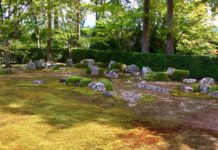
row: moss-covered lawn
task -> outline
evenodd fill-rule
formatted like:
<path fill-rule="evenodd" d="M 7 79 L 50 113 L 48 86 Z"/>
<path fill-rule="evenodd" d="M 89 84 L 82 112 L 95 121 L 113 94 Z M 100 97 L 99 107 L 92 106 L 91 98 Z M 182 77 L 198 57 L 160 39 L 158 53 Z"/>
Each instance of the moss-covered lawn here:
<path fill-rule="evenodd" d="M 217 139 L 209 140 L 214 137 L 209 134 L 191 130 L 179 131 L 176 129 L 159 130 L 154 128 L 150 125 L 145 123 L 140 123 L 139 117 L 120 100 L 115 98 L 107 98 L 87 88 L 82 88 L 62 85 L 58 80 L 62 74 L 54 71 L 37 71 L 39 72 L 20 73 L 20 74 L 0 76 L 0 149 L 17 150 L 99 150 L 103 149 L 107 150 L 118 149 L 126 150 L 139 149 L 143 150 L 150 149 L 192 149 L 205 147 L 211 149 L 216 148 Z M 35 79 L 43 79 L 49 82 L 44 85 L 33 85 L 32 82 Z M 78 69 L 71 73 L 78 73 Z"/>

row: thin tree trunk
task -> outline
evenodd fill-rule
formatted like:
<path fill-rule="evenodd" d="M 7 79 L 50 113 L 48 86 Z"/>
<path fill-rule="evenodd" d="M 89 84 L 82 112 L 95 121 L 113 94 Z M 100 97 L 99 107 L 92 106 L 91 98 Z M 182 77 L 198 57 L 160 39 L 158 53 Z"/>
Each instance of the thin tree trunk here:
<path fill-rule="evenodd" d="M 58 5 L 54 7 L 54 29 L 58 30 L 59 26 L 59 19 L 58 21 L 59 16 L 59 12 Z M 56 0 L 57 2 L 59 1 L 57 0 Z"/>
<path fill-rule="evenodd" d="M 47 61 L 51 61 L 51 57 L 53 57 L 51 55 L 52 51 L 51 53 L 52 39 L 52 21 L 51 6 L 51 1 L 49 0 L 47 0 L 47 4 L 48 6 L 47 10 L 48 24 L 48 32 L 47 37 L 48 35 L 47 40 Z"/>
<path fill-rule="evenodd" d="M 173 16 L 174 10 L 173 12 L 174 7 L 173 0 L 167 0 L 167 24 L 168 28 L 167 41 L 166 53 L 169 54 L 173 54 L 174 52 L 174 46 L 173 31 Z"/>
<path fill-rule="evenodd" d="M 145 16 L 143 20 L 143 32 L 142 36 L 141 51 L 143 53 L 149 53 L 149 29 L 150 15 L 149 17 L 150 11 L 150 0 L 144 0 L 144 14 Z"/>
<path fill-rule="evenodd" d="M 77 21 L 77 25 L 76 23 L 77 29 L 77 39 L 79 42 L 81 34 L 80 21 L 80 0 L 78 0 L 78 5 L 77 3 L 78 6 L 76 15 Z"/>

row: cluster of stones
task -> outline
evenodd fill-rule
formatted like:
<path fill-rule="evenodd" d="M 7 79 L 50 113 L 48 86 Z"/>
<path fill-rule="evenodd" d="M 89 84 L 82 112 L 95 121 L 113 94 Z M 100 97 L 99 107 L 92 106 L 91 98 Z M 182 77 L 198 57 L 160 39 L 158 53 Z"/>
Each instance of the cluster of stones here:
<path fill-rule="evenodd" d="M 27 69 L 34 70 L 39 69 L 50 68 L 55 66 L 54 62 L 50 61 L 47 61 L 47 62 L 43 59 L 39 59 L 41 60 L 32 60 L 34 61 L 30 60 L 27 64 Z"/>
<path fill-rule="evenodd" d="M 170 90 L 166 88 L 159 87 L 157 86 L 149 85 L 143 82 L 141 82 L 137 84 L 137 86 L 139 89 L 150 90 L 156 92 L 167 94 L 171 91 Z"/>
<path fill-rule="evenodd" d="M 110 91 L 107 91 L 106 87 L 103 83 L 99 82 L 93 82 L 89 83 L 88 87 L 95 90 L 96 91 L 101 92 L 103 96 L 108 97 L 112 97 L 113 95 L 114 94 Z"/>

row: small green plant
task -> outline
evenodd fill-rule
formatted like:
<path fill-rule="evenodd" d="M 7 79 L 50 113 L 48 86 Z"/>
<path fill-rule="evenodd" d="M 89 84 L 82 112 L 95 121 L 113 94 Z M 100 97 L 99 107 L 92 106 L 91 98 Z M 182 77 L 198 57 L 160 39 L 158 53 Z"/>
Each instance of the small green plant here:
<path fill-rule="evenodd" d="M 218 85 L 214 85 L 214 86 L 209 87 L 209 92 L 213 92 L 218 91 Z"/>
<path fill-rule="evenodd" d="M 92 81 L 92 79 L 88 78 L 82 78 L 80 81 L 79 86 L 82 87 L 87 87 L 89 83 L 93 82 Z"/>
<path fill-rule="evenodd" d="M 77 63 L 76 65 L 75 63 L 75 68 L 78 68 L 81 69 L 79 68 L 83 69 L 88 68 L 85 64 Z"/>
<path fill-rule="evenodd" d="M 200 92 L 200 84 L 198 83 L 196 83 L 192 85 L 193 91 L 194 92 Z"/>
<path fill-rule="evenodd" d="M 107 68 L 108 64 L 103 62 L 98 62 L 95 64 L 99 67 L 103 68 Z"/>
<path fill-rule="evenodd" d="M 146 74 L 145 74 L 143 78 L 144 79 L 148 81 L 155 81 L 156 75 L 156 73 L 155 72 L 151 72 Z"/>
<path fill-rule="evenodd" d="M 0 75 L 4 75 L 8 74 L 7 70 L 4 69 L 0 69 Z"/>
<path fill-rule="evenodd" d="M 98 80 L 100 81 L 99 82 L 103 83 L 105 86 L 107 91 L 112 91 L 113 89 L 112 82 L 107 79 L 103 78 L 102 78 Z"/>
<path fill-rule="evenodd" d="M 155 77 L 155 81 L 169 81 L 169 77 L 167 73 L 165 72 L 156 72 Z"/>
<path fill-rule="evenodd" d="M 180 70 L 176 69 L 173 73 L 172 75 L 172 79 L 176 81 L 181 81 L 185 78 L 186 78 L 190 75 L 190 71 L 186 70 Z"/>
<path fill-rule="evenodd" d="M 79 85 L 80 81 L 82 78 L 83 77 L 77 76 L 73 76 L 69 77 L 66 81 L 66 84 L 69 85 L 77 85 L 75 86 Z"/>

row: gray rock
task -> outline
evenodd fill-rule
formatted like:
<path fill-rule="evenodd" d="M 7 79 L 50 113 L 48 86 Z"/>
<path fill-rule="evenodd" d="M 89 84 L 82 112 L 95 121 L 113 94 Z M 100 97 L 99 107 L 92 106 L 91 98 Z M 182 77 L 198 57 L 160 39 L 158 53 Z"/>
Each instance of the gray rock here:
<path fill-rule="evenodd" d="M 115 71 L 110 71 L 106 73 L 105 76 L 109 78 L 115 79 L 119 78 L 118 72 L 117 74 Z"/>
<path fill-rule="evenodd" d="M 97 66 L 92 66 L 94 67 L 90 67 L 91 71 L 91 74 L 94 75 L 99 75 L 99 67 Z"/>
<path fill-rule="evenodd" d="M 198 80 L 194 79 L 183 79 L 183 82 L 186 83 L 191 84 L 196 82 Z"/>
<path fill-rule="evenodd" d="M 38 85 L 45 84 L 48 82 L 41 80 L 35 80 L 31 83 L 34 84 Z"/>
<path fill-rule="evenodd" d="M 142 89 L 154 91 L 156 92 L 168 94 L 170 91 L 169 89 L 155 86 L 146 84 L 147 83 L 141 82 L 137 84 L 137 87 L 140 89 Z"/>
<path fill-rule="evenodd" d="M 185 86 L 185 85 L 180 88 L 180 89 L 185 92 L 193 92 L 193 87 L 189 86 Z"/>
<path fill-rule="evenodd" d="M 174 71 L 177 69 L 170 67 L 167 69 L 167 74 L 170 76 L 172 76 Z"/>
<path fill-rule="evenodd" d="M 30 62 L 28 62 L 27 67 L 27 69 L 34 70 L 36 70 L 36 66 L 35 63 L 33 63 L 30 59 Z"/>
<path fill-rule="evenodd" d="M 79 63 L 84 64 L 88 67 L 92 67 L 96 64 L 95 63 L 94 59 L 85 59 L 83 60 Z"/>
<path fill-rule="evenodd" d="M 110 91 L 106 91 L 102 93 L 103 96 L 108 97 L 112 97 L 113 95 L 114 94 Z"/>
<path fill-rule="evenodd" d="M 143 67 L 142 70 L 142 76 L 146 75 L 147 74 L 152 72 L 151 68 L 149 67 Z"/>
<path fill-rule="evenodd" d="M 199 83 L 200 83 L 200 89 L 201 93 L 206 93 L 204 94 L 208 93 L 209 87 L 215 83 L 214 79 L 212 78 L 204 78 L 202 79 L 201 79 Z"/>
<path fill-rule="evenodd" d="M 71 59 L 67 59 L 66 64 L 66 66 L 72 66 L 73 64 L 73 60 Z"/>
<path fill-rule="evenodd" d="M 131 65 L 130 65 L 125 68 L 125 72 L 132 74 L 136 74 L 136 73 L 140 72 L 139 68 L 137 68 L 139 67 L 134 64 L 133 64 Z"/>
<path fill-rule="evenodd" d="M 125 91 L 127 92 L 123 92 L 122 94 L 122 98 L 126 101 L 127 101 L 130 107 L 134 107 L 136 105 L 137 101 L 141 99 L 143 96 L 143 95 L 139 93 L 131 92 Z"/>
<path fill-rule="evenodd" d="M 104 84 L 100 82 L 93 82 L 89 83 L 88 87 L 93 89 L 97 91 L 104 92 L 106 91 L 106 88 Z"/>
<path fill-rule="evenodd" d="M 116 61 L 112 60 L 111 60 L 108 66 L 108 69 L 111 69 L 114 64 L 116 64 Z"/>
<path fill-rule="evenodd" d="M 46 63 L 44 59 L 39 59 L 41 60 L 33 60 L 33 61 L 35 64 L 36 65 L 36 69 L 44 69 L 46 67 Z"/>
<path fill-rule="evenodd" d="M 211 93 L 208 95 L 216 98 L 218 98 L 218 91 L 216 91 Z"/>
<path fill-rule="evenodd" d="M 51 68 L 56 65 L 54 63 L 53 61 L 47 61 L 45 64 L 45 68 Z"/>

